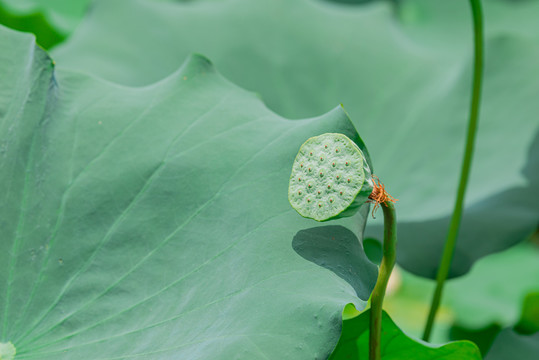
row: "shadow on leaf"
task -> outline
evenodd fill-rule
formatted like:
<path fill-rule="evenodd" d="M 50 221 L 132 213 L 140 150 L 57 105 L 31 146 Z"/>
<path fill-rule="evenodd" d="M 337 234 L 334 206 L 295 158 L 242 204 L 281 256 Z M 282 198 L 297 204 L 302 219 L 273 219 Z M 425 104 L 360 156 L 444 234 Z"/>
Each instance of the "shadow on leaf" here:
<path fill-rule="evenodd" d="M 366 301 L 369 297 L 374 287 L 377 271 L 377 267 L 369 261 L 356 235 L 348 229 L 342 226 L 322 226 L 299 231 L 293 238 L 292 247 L 298 254 L 307 260 L 312 262 L 331 271 L 351 285 L 359 298 Z"/>

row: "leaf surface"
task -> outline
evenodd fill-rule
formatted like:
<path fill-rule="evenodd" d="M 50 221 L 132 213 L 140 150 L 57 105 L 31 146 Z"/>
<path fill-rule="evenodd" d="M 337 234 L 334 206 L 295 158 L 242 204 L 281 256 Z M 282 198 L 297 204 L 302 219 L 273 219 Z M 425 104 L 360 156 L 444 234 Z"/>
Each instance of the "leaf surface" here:
<path fill-rule="evenodd" d="M 397 2 L 377 1 L 362 5 L 338 4 L 320 0 L 229 0 L 211 4 L 204 1 L 179 4 L 124 0 L 96 2 L 94 10 L 68 41 L 54 52 L 61 66 L 83 69 L 110 80 L 126 84 L 147 84 L 164 77 L 177 68 L 190 52 L 196 51 L 211 57 L 226 76 L 242 86 L 259 93 L 270 108 L 285 116 L 296 118 L 316 115 L 342 102 L 367 143 L 376 165 L 374 171 L 386 185 L 388 192 L 398 199 L 399 227 L 398 262 L 409 271 L 428 277 L 435 276 L 452 210 L 460 171 L 469 103 L 473 54 L 471 16 L 467 1 L 407 0 Z M 478 258 L 516 244 L 536 228 L 539 216 L 538 183 L 539 126 L 537 122 L 539 83 L 534 77 L 539 59 L 539 2 L 485 1 L 486 45 L 486 67 L 478 136 L 462 226 L 450 276 L 463 275 Z M 367 230 L 369 236 L 381 237 L 381 216 L 379 222 L 371 224 Z"/>
<path fill-rule="evenodd" d="M 49 56 L 35 44 L 31 36 L 0 27 L 0 188 L 0 229 L 0 344 L 14 343 L 18 359 L 269 359 L 323 359 L 329 355 L 340 335 L 342 307 L 351 301 L 363 309 L 373 287 L 378 269 L 365 257 L 360 240 L 369 206 L 364 206 L 356 216 L 324 229 L 298 215 L 290 206 L 287 199 L 289 170 L 300 145 L 309 137 L 326 132 L 344 133 L 367 151 L 341 107 L 323 116 L 302 120 L 287 120 L 270 112 L 256 96 L 237 87 L 220 76 L 206 59 L 195 54 L 177 71 L 160 82 L 143 87 L 124 87 L 76 72 L 55 70 Z M 335 254 L 322 262 L 313 246 L 321 246 Z M 316 242 L 294 241 L 296 234 L 309 230 Z M 356 229 L 355 233 L 339 224 Z"/>

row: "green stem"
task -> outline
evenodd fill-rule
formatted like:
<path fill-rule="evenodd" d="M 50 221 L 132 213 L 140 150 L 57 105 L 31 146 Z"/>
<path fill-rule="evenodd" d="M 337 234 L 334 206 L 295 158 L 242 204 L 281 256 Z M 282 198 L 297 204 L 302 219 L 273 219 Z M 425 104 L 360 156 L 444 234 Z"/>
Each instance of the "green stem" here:
<path fill-rule="evenodd" d="M 463 204 L 470 171 L 478 120 L 480 103 L 482 77 L 483 69 L 483 18 L 481 4 L 481 0 L 470 0 L 473 19 L 474 35 L 474 50 L 475 54 L 471 104 L 470 107 L 470 114 L 464 158 L 462 163 L 461 174 L 455 205 L 450 224 L 436 280 L 437 282 L 423 336 L 423 340 L 428 341 L 431 334 L 436 314 L 440 304 L 442 295 L 443 287 L 449 273 L 458 235 L 463 209 Z"/>
<path fill-rule="evenodd" d="M 384 232 L 383 255 L 376 284 L 371 296 L 370 330 L 369 337 L 369 360 L 381 360 L 381 335 L 382 309 L 383 301 L 390 275 L 395 263 L 396 257 L 396 244 L 397 240 L 396 223 L 396 215 L 394 206 L 392 202 L 387 201 L 382 204 L 384 219 Z"/>

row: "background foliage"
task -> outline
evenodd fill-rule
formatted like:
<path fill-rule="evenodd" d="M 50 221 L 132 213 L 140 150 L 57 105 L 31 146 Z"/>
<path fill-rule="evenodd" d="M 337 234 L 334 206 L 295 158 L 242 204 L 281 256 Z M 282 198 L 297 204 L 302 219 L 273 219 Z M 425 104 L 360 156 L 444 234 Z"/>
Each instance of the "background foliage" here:
<path fill-rule="evenodd" d="M 336 343 L 340 328 L 337 314 L 348 301 L 363 309 L 375 275 L 358 244 L 368 210 L 338 226 L 318 230 L 289 210 L 286 198 L 287 167 L 304 138 L 325 131 L 343 131 L 357 137 L 341 109 L 320 117 L 341 102 L 369 148 L 375 171 L 399 200 L 399 270 L 385 308 L 401 328 L 419 335 L 433 284 L 429 279 L 435 274 L 455 194 L 467 116 L 472 61 L 471 22 L 467 1 L 419 0 L 379 1 L 271 0 L 180 1 L 168 0 L 25 1 L 0 0 L 0 22 L 10 27 L 35 33 L 39 44 L 50 49 L 57 68 L 53 76 L 49 58 L 27 38 L 2 29 L 1 145 L 4 200 L 2 224 L 4 231 L 0 308 L 1 342 L 26 339 L 18 348 L 17 360 L 68 349 L 86 354 L 91 338 L 84 331 L 98 306 L 79 318 L 69 316 L 113 280 L 93 272 L 92 264 L 123 251 L 110 268 L 126 269 L 137 262 L 137 253 L 154 250 L 158 229 L 206 199 L 204 192 L 193 191 L 205 174 L 211 178 L 207 185 L 224 202 L 234 200 L 233 210 L 223 206 L 200 218 L 199 231 L 178 235 L 186 244 L 140 268 L 146 280 L 169 285 L 198 261 L 194 253 L 208 260 L 212 249 L 242 238 L 241 254 L 215 266 L 215 272 L 197 272 L 189 286 L 182 281 L 162 301 L 185 298 L 184 285 L 196 294 L 161 315 L 176 330 L 185 326 L 176 316 L 228 293 L 236 311 L 202 309 L 191 316 L 203 314 L 195 347 L 206 334 L 215 334 L 214 319 L 271 330 L 265 336 L 215 340 L 215 349 L 248 349 L 249 356 L 279 356 L 276 351 L 325 357 Z M 508 348 L 524 360 L 537 352 L 537 297 L 525 295 L 539 291 L 537 276 L 537 245 L 528 237 L 538 226 L 539 127 L 537 122 L 539 83 L 533 79 L 539 60 L 539 1 L 484 0 L 486 35 L 486 67 L 479 133 L 462 227 L 451 276 L 467 275 L 449 284 L 435 340 L 472 339 L 489 359 L 502 359 Z M 135 215 L 128 230 L 121 223 L 110 222 L 149 175 L 161 165 L 155 143 L 191 123 L 204 108 L 211 112 L 204 123 L 192 126 L 188 144 L 207 144 L 178 159 L 177 173 L 163 180 L 168 188 L 146 205 L 152 214 L 143 222 Z M 125 330 L 131 320 L 122 293 L 148 296 L 146 284 L 104 296 L 103 307 L 124 308 L 127 322 L 117 326 Z M 209 57 L 229 80 L 258 94 L 271 110 L 296 121 L 286 120 L 268 110 L 251 95 L 226 82 L 200 57 L 178 70 L 193 51 Z M 267 143 L 263 161 L 241 165 L 241 154 L 222 145 L 236 141 L 247 155 Z M 254 299 L 239 299 L 235 291 L 268 276 L 274 281 L 263 290 L 255 286 Z M 342 248 L 327 241 L 335 232 L 358 258 L 338 255 Z M 103 172 L 91 158 L 109 146 L 108 171 Z M 267 288 L 280 293 L 274 314 L 266 307 Z M 143 125 L 131 135 L 117 131 L 133 117 Z M 159 355 L 178 354 L 163 342 L 149 341 L 144 350 L 170 349 Z M 369 237 L 380 238 L 381 223 L 370 220 L 366 229 Z M 63 234 L 69 256 L 54 249 L 56 234 Z M 141 307 L 133 308 L 146 314 L 128 332 L 156 320 Z M 252 173 L 252 179 L 228 179 L 236 168 Z M 243 119 L 261 118 L 256 128 L 237 128 Z M 90 176 L 82 185 L 72 180 L 86 167 Z M 287 347 L 279 337 L 287 328 L 295 334 Z M 191 77 L 192 72 L 205 82 L 184 84 L 183 76 Z M 306 124 L 291 135 L 278 137 L 296 124 Z M 105 144 L 108 136 L 124 146 L 116 149 Z M 118 247 L 105 251 L 111 239 L 118 239 Z M 295 314 L 282 323 L 275 314 Z M 346 265 L 364 277 L 349 276 Z M 119 358 L 137 349 L 117 350 Z M 63 230 L 63 214 L 73 221 Z M 290 267 L 293 273 L 271 278 Z M 320 328 L 308 319 L 316 313 Z M 128 338 L 116 337 L 117 344 L 129 343 Z M 309 242 L 302 231 L 319 240 Z M 318 255 L 330 252 L 331 261 Z M 89 281 L 75 286 L 78 277 Z M 97 235 L 98 229 L 106 229 L 104 237 Z M 223 272 L 234 280 L 222 280 Z M 252 192 L 238 196 L 243 188 Z M 125 250 L 143 244 L 137 251 Z"/>
<path fill-rule="evenodd" d="M 80 69 L 121 84 L 142 85 L 156 81 L 174 71 L 191 51 L 208 55 L 227 77 L 244 87 L 260 93 L 266 104 L 280 114 L 293 118 L 318 115 L 342 103 L 367 144 L 374 160 L 374 171 L 399 199 L 399 236 L 398 261 L 403 268 L 423 276 L 435 277 L 456 190 L 466 126 L 472 63 L 471 15 L 466 1 L 405 1 L 396 6 L 382 0 L 359 6 L 339 5 L 317 0 L 229 0 L 220 2 L 156 3 L 145 0 L 96 1 L 89 15 L 67 42 L 52 52 L 59 66 Z M 539 139 L 537 122 L 531 121 L 539 112 L 539 104 L 534 100 L 539 90 L 539 83 L 527 81 L 539 60 L 539 27 L 533 14 L 539 13 L 539 2 L 486 1 L 485 5 L 486 27 L 486 67 L 479 133 L 463 223 L 452 269 L 452 276 L 465 273 L 477 258 L 518 243 L 535 229 L 539 217 L 536 167 Z M 381 227 L 370 221 L 367 234 L 378 237 Z M 124 14 L 128 2 L 130 11 Z"/>

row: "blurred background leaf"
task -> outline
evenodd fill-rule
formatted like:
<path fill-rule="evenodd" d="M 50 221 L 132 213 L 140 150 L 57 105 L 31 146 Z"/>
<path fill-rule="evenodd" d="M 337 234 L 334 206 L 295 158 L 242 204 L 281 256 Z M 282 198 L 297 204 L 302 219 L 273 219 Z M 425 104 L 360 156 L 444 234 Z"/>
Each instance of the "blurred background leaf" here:
<path fill-rule="evenodd" d="M 432 339 L 432 343 L 443 343 L 451 340 L 468 339 L 478 344 L 483 354 L 487 352 L 496 336 L 501 329 L 519 324 L 524 332 L 533 332 L 538 321 L 536 314 L 538 302 L 535 294 L 539 287 L 539 249 L 532 241 L 526 241 L 503 252 L 490 255 L 478 261 L 467 275 L 460 278 L 451 280 L 447 283 L 442 304 Z M 404 331 L 418 338 L 422 335 L 423 329 L 430 303 L 430 298 L 435 285 L 434 281 L 421 278 L 396 267 L 390 281 L 390 288 L 383 307 Z"/>
<path fill-rule="evenodd" d="M 376 1 L 360 5 L 340 4 L 319 0 L 228 0 L 220 2 L 157 3 L 143 0 L 95 1 L 92 10 L 68 41 L 52 52 L 59 66 L 92 73 L 109 80 L 129 85 L 148 84 L 169 74 L 193 51 L 210 56 L 225 75 L 245 88 L 258 92 L 271 109 L 293 119 L 327 111 L 342 101 L 368 146 L 375 165 L 375 172 L 385 183 L 391 194 L 398 198 L 399 229 L 398 262 L 404 269 L 425 277 L 434 277 L 438 264 L 455 195 L 463 145 L 470 90 L 472 49 L 471 16 L 467 1 L 415 0 L 392 2 Z M 537 122 L 539 82 L 531 79 L 539 61 L 539 23 L 535 20 L 539 10 L 538 1 L 511 2 L 503 0 L 485 0 L 487 50 L 484 92 L 478 138 L 463 222 L 450 276 L 464 275 L 479 257 L 513 246 L 534 231 L 539 218 L 538 183 L 539 126 Z M 381 222 L 369 221 L 367 235 L 380 237 Z"/>
<path fill-rule="evenodd" d="M 455 193 L 462 148 L 471 77 L 471 22 L 467 1 L 419 0 L 378 1 L 346 0 L 265 0 L 254 3 L 247 0 L 197 0 L 159 5 L 157 0 L 96 0 L 85 20 L 70 40 L 53 51 L 59 64 L 124 84 L 133 85 L 149 84 L 170 75 L 192 51 L 210 55 L 227 77 L 249 89 L 259 92 L 268 106 L 283 115 L 294 118 L 314 116 L 343 102 L 369 146 L 376 172 L 399 200 L 399 264 L 406 269 L 422 276 L 434 277 Z M 463 275 L 478 258 L 518 243 L 538 226 L 539 127 L 537 123 L 539 83 L 533 78 L 539 58 L 539 1 L 483 0 L 486 20 L 487 68 L 479 136 L 464 221 L 451 276 Z M 534 337 L 520 335 L 537 331 L 537 293 L 533 293 L 537 258 L 536 248 L 521 244 L 511 251 L 495 254 L 489 263 L 479 262 L 462 282 L 449 285 L 439 319 L 433 342 L 463 338 L 475 340 L 485 354 L 501 328 L 514 325 L 522 308 L 523 313 L 514 330 L 504 330 L 495 343 L 503 354 L 504 344 L 527 346 Z M 89 1 L 0 0 L 0 23 L 37 34 L 41 46 L 52 47 L 70 34 L 81 20 Z M 392 292 L 385 307 L 405 330 L 420 336 L 433 285 L 401 269 L 396 271 Z M 379 261 L 380 224 L 372 221 L 363 244 L 371 262 Z M 389 146 L 382 140 L 393 134 L 395 146 Z"/>
<path fill-rule="evenodd" d="M 518 332 L 524 334 L 532 334 L 539 331 L 539 292 L 531 292 L 525 297 L 521 317 L 519 321 L 515 327 Z"/>
<path fill-rule="evenodd" d="M 504 327 L 514 325 L 518 322 L 526 296 L 530 293 L 539 291 L 539 249 L 536 245 L 526 241 L 506 251 L 488 256 L 478 262 L 466 276 L 452 281 L 448 283 L 446 293 L 446 302 L 455 312 L 455 322 L 461 326 L 472 329 L 479 329 L 494 323 L 498 324 Z"/>
<path fill-rule="evenodd" d="M 14 29 L 33 33 L 36 35 L 38 44 L 47 49 L 57 44 L 65 39 L 76 27 L 81 20 L 91 0 L 0 0 L 0 23 Z"/>
<path fill-rule="evenodd" d="M 510 329 L 506 329 L 498 335 L 485 359 L 486 360 L 505 360 L 509 359 L 528 360 L 536 360 L 539 353 L 539 333 L 532 335 L 521 335 Z"/>

